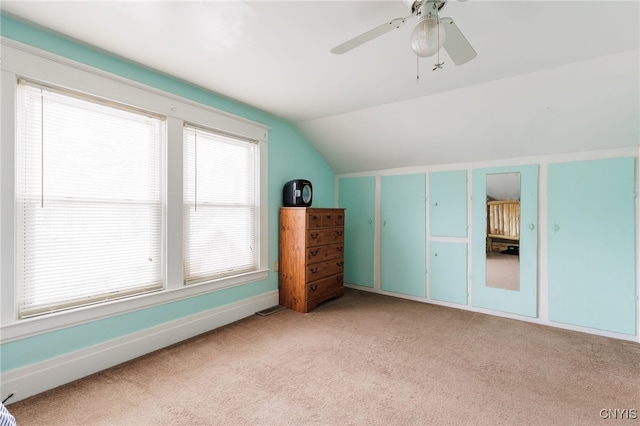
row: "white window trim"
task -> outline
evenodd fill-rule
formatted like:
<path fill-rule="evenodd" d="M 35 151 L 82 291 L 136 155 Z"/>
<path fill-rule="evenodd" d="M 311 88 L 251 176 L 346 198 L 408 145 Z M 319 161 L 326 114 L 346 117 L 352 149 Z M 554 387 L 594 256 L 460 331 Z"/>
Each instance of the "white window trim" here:
<path fill-rule="evenodd" d="M 268 231 L 267 144 L 269 127 L 111 74 L 2 37 L 1 90 L 2 131 L 0 145 L 0 224 L 3 231 L 0 237 L 0 338 L 2 343 L 124 313 L 138 310 L 264 279 L 268 277 Z M 164 217 L 165 246 L 163 250 L 163 291 L 18 321 L 14 286 L 6 283 L 14 283 L 15 255 L 15 214 L 14 210 L 15 190 L 15 125 L 16 85 L 19 77 L 74 90 L 151 111 L 167 117 L 167 138 L 166 149 Z M 182 219 L 183 197 L 183 161 L 182 132 L 185 121 L 258 141 L 260 153 L 259 170 L 260 182 L 259 229 L 259 266 L 257 271 L 190 286 L 183 286 L 183 234 Z"/>

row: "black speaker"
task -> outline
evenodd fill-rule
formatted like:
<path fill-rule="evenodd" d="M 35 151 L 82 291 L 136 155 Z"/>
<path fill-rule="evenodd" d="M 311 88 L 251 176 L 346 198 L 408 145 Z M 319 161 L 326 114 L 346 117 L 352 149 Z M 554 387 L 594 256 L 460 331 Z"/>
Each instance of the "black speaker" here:
<path fill-rule="evenodd" d="M 309 207 L 312 203 L 312 185 L 310 181 L 302 179 L 295 179 L 297 180 L 292 180 L 286 183 L 283 188 L 283 205 L 286 207 Z"/>

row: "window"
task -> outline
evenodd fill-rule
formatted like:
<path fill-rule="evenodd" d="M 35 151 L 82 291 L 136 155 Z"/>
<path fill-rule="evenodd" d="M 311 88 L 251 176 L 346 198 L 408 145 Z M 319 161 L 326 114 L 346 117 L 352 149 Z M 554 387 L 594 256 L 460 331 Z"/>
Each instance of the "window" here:
<path fill-rule="evenodd" d="M 21 44 L 9 45 L 2 39 L 0 142 L 0 223 L 0 336 L 6 341 L 202 295 L 268 278 L 268 126 L 213 108 L 199 102 L 115 76 Z M 198 98 L 216 100 L 202 91 Z M 215 189 L 206 188 L 216 179 Z"/>
<path fill-rule="evenodd" d="M 185 284 L 197 283 L 235 274 L 258 270 L 257 245 L 257 187 L 258 147 L 256 142 L 207 130 L 193 126 L 184 126 L 184 212 L 183 217 L 185 229 Z"/>
<path fill-rule="evenodd" d="M 16 172 L 16 270 L 18 314 L 21 318 L 146 292 L 161 289 L 162 217 L 162 175 L 163 121 L 160 117 L 114 104 L 106 104 L 76 93 L 60 91 L 24 81 L 18 85 L 17 98 Z"/>

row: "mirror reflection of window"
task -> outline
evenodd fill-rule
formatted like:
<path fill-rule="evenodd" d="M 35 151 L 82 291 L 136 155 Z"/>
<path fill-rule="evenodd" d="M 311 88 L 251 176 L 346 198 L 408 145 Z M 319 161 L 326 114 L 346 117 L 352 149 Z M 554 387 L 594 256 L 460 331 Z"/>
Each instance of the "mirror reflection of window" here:
<path fill-rule="evenodd" d="M 486 176 L 487 202 L 486 265 L 486 286 L 508 290 L 519 291 L 520 287 L 519 277 L 520 273 L 519 263 L 520 231 L 520 173 L 510 173 L 490 174 Z"/>

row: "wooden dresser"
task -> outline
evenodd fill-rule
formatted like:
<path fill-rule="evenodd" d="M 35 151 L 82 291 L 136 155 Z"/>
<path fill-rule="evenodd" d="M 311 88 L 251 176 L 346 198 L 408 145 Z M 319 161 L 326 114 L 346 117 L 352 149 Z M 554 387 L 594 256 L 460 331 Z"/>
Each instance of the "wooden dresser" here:
<path fill-rule="evenodd" d="M 344 209 L 336 208 L 281 207 L 280 214 L 279 268 L 279 303 L 287 308 L 304 313 L 309 312 L 322 302 L 331 298 L 342 297 L 344 293 L 343 280 L 344 250 Z"/>

